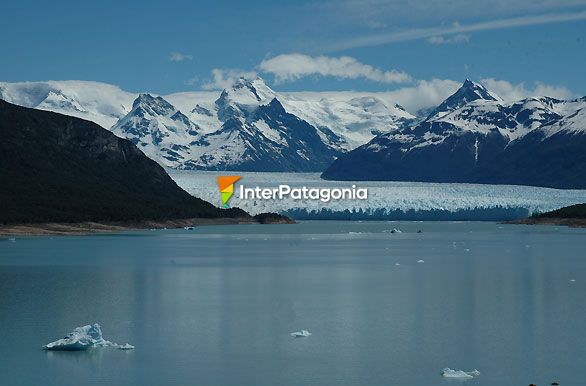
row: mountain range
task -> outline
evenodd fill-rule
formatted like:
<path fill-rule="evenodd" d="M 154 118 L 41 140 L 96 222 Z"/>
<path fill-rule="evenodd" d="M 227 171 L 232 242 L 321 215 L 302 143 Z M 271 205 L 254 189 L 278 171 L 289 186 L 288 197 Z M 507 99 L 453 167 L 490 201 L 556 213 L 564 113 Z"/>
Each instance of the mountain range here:
<path fill-rule="evenodd" d="M 147 93 L 139 94 L 128 93 L 115 86 L 96 82 L 66 81 L 0 83 L 0 98 L 23 106 L 63 113 L 96 122 L 121 137 L 129 139 L 150 157 L 166 167 L 181 169 L 261 171 L 322 171 L 340 155 L 370 140 L 377 134 L 401 127 L 414 121 L 415 117 L 396 104 L 391 104 L 373 95 L 336 93 L 316 98 L 274 92 L 261 78 L 249 79 L 241 78 L 230 87 L 220 92 L 192 92 L 159 96 Z"/>
<path fill-rule="evenodd" d="M 322 178 L 338 180 L 369 180 L 476 183 L 530 185 L 558 188 L 586 189 L 586 101 L 586 97 L 567 101 L 547 97 L 529 98 L 514 102 L 506 102 L 480 84 L 466 80 L 459 90 L 448 98 L 421 121 L 416 124 L 387 132 L 377 136 L 367 143 L 341 156 L 322 174 Z"/>
<path fill-rule="evenodd" d="M 586 98 L 563 100 L 547 97 L 529 98 L 512 102 L 506 101 L 480 84 L 466 80 L 458 90 L 436 107 L 419 116 L 410 113 L 397 104 L 373 94 L 343 93 L 276 93 L 261 78 L 241 79 L 220 92 L 189 92 L 160 96 L 146 93 L 134 94 L 103 83 L 74 81 L 48 82 L 0 83 L 0 98 L 17 104 L 64 113 L 99 123 L 120 137 L 129 139 L 147 155 L 165 167 L 181 169 L 246 171 L 323 172 L 322 178 L 342 180 L 383 180 L 536 185 L 561 188 L 586 188 L 586 154 L 583 150 L 586 143 Z"/>

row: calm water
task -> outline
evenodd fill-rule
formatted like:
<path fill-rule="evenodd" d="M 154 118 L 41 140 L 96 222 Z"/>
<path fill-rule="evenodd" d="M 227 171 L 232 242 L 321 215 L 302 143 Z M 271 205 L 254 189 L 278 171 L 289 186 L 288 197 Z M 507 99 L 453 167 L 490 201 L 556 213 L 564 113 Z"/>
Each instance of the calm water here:
<path fill-rule="evenodd" d="M 586 280 L 586 230 L 549 227 L 508 226 L 489 223 L 374 223 L 311 222 L 287 226 L 233 226 L 201 227 L 194 231 L 174 230 L 80 237 L 0 239 L 0 385 L 202 385 L 206 386 L 387 385 L 461 385 L 438 375 L 442 367 L 482 371 L 481 377 L 464 382 L 468 385 L 547 385 L 556 380 L 562 385 L 583 385 L 586 374 L 585 310 Z M 136 345 L 136 351 L 97 349 L 86 352 L 44 352 L 39 346 L 61 337 L 78 325 L 101 322 L 106 339 Z M 308 328 L 314 335 L 303 339 L 290 338 L 289 332 Z M 384 232 L 394 228 L 402 229 L 401 235 Z"/>

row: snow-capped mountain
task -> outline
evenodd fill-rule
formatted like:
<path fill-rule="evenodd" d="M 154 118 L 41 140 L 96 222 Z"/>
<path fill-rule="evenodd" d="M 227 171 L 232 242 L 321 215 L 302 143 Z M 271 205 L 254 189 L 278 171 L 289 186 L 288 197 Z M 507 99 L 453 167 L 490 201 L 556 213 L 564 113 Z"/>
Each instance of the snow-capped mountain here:
<path fill-rule="evenodd" d="M 377 134 L 398 128 L 415 121 L 416 117 L 397 104 L 391 104 L 381 98 L 375 93 L 327 92 L 303 93 L 277 93 L 265 84 L 261 77 L 251 80 L 241 79 L 231 88 L 223 91 L 221 95 L 198 92 L 191 92 L 172 94 L 164 97 L 187 114 L 189 118 L 207 132 L 219 129 L 224 121 L 228 112 L 242 117 L 259 106 L 268 104 L 275 97 L 286 111 L 314 126 L 325 143 L 344 152 L 355 148 L 367 142 Z M 255 89 L 254 93 L 248 92 L 247 83 Z"/>
<path fill-rule="evenodd" d="M 428 118 L 415 125 L 379 135 L 368 143 L 340 157 L 323 174 L 323 178 L 346 180 L 389 180 L 412 181 L 489 183 L 532 185 L 566 188 L 586 188 L 586 119 L 586 98 L 564 101 L 546 97 L 526 99 L 512 103 L 506 103 L 499 97 L 482 86 L 467 80 L 460 89 L 429 114 Z"/>
<path fill-rule="evenodd" d="M 24 82 L 12 83 L 0 82 L 0 98 L 8 102 L 27 107 L 56 112 L 92 121 L 105 128 L 109 128 L 130 111 L 133 101 L 138 94 L 126 92 L 115 86 L 104 83 L 88 81 L 48 81 L 44 82 Z"/>
<path fill-rule="evenodd" d="M 239 79 L 234 86 L 222 92 L 219 97 L 210 98 L 209 94 L 198 92 L 180 93 L 168 95 L 166 99 L 187 113 L 191 120 L 208 132 L 219 129 L 227 116 L 234 113 L 242 118 L 259 106 L 268 104 L 275 97 L 287 112 L 294 115 L 315 127 L 324 142 L 341 151 L 348 151 L 367 142 L 377 134 L 398 128 L 414 121 L 416 117 L 404 110 L 401 106 L 384 101 L 375 94 L 360 94 L 340 92 L 314 93 L 278 93 L 268 87 L 262 79 L 258 78 L 251 80 Z M 342 140 L 335 139 L 332 143 L 329 138 L 333 133 Z M 250 87 L 254 88 L 255 92 L 249 92 Z"/>
<path fill-rule="evenodd" d="M 286 111 L 275 93 L 258 77 L 254 80 L 240 79 L 230 88 L 223 91 L 212 107 L 206 108 L 202 106 L 191 111 L 191 116 L 197 121 L 202 114 L 206 120 L 213 113 L 222 124 L 217 130 L 201 136 L 191 147 L 191 159 L 176 166 L 185 169 L 263 171 L 313 171 L 324 170 L 340 153 L 344 139 L 330 131 L 319 130 L 307 122 Z"/>
<path fill-rule="evenodd" d="M 198 135 L 199 128 L 181 112 L 163 98 L 159 96 L 155 97 L 149 94 L 140 94 L 134 101 L 131 111 L 123 117 L 111 128 L 112 132 L 120 137 L 129 139 L 142 150 L 146 155 L 164 165 L 172 167 L 189 159 L 189 152 L 191 144 Z"/>
<path fill-rule="evenodd" d="M 188 113 L 195 121 L 204 122 L 217 118 L 218 122 L 208 126 L 216 130 L 204 131 L 194 122 L 162 97 L 156 97 L 142 93 L 134 102 L 132 110 L 111 128 L 114 133 L 133 141 L 149 156 L 165 166 L 183 169 L 265 171 L 322 171 L 339 155 L 345 140 L 325 128 L 319 130 L 305 121 L 285 111 L 276 95 L 260 78 L 252 80 L 240 79 L 231 87 L 223 91 L 211 107 L 198 104 Z"/>
<path fill-rule="evenodd" d="M 79 81 L 59 81 L 12 83 L 0 83 L 0 98 L 24 106 L 53 111 L 93 121 L 134 142 L 149 156 L 166 167 L 208 169 L 298 171 L 321 171 L 339 155 L 365 143 L 377 134 L 402 128 L 416 119 L 401 107 L 374 93 L 337 92 L 317 93 L 276 93 L 260 78 L 238 80 L 234 85 L 221 92 L 187 92 L 160 96 L 125 92 L 117 87 L 103 83 Z"/>
<path fill-rule="evenodd" d="M 483 86 L 468 79 L 466 79 L 462 86 L 452 95 L 445 100 L 428 114 L 427 120 L 431 120 L 439 118 L 451 112 L 460 108 L 468 103 L 475 101 L 491 101 L 502 102 L 501 98 L 497 95 L 488 90 Z"/>
<path fill-rule="evenodd" d="M 310 123 L 318 128 L 326 128 L 340 135 L 345 139 L 347 144 L 342 149 L 350 150 L 367 142 L 375 136 L 384 132 L 392 131 L 408 125 L 416 120 L 415 116 L 407 112 L 404 108 L 397 104 L 389 105 L 379 98 L 371 95 L 350 97 L 350 99 L 339 99 L 335 97 L 322 97 L 316 100 L 310 98 L 310 94 L 292 95 L 284 100 L 285 109 Z"/>

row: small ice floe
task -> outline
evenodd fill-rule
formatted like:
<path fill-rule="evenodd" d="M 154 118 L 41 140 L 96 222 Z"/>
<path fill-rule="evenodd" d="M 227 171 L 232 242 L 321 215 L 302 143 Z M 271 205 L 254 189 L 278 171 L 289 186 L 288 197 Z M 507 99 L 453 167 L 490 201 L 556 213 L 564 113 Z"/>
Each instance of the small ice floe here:
<path fill-rule="evenodd" d="M 191 226 L 186 226 L 185 225 L 184 230 L 188 230 L 190 231 L 195 229 L 195 227 Z"/>
<path fill-rule="evenodd" d="M 9 240 L 8 241 L 12 242 L 16 242 L 16 238 L 12 237 L 7 239 Z"/>
<path fill-rule="evenodd" d="M 399 266 L 402 264 L 398 263 L 395 263 L 395 266 Z"/>
<path fill-rule="evenodd" d="M 363 234 L 363 232 L 357 232 L 352 231 L 348 232 L 348 234 L 355 235 L 359 234 Z"/>
<path fill-rule="evenodd" d="M 573 279 L 570 279 L 570 282 L 574 282 L 577 280 Z"/>
<path fill-rule="evenodd" d="M 383 230 L 382 233 L 389 233 L 393 234 L 398 233 L 402 233 L 402 231 L 396 228 L 392 228 L 394 229 L 387 230 Z"/>
<path fill-rule="evenodd" d="M 293 336 L 291 337 L 298 338 L 308 337 L 313 334 L 311 333 L 307 330 L 302 330 L 300 331 L 294 332 L 289 335 Z"/>
<path fill-rule="evenodd" d="M 78 351 L 85 350 L 96 347 L 111 347 L 123 350 L 130 350 L 135 348 L 128 343 L 121 345 L 108 341 L 103 338 L 100 324 L 94 324 L 75 328 L 73 331 L 63 338 L 47 344 L 43 348 L 47 350 L 64 351 Z"/>
<path fill-rule="evenodd" d="M 448 378 L 469 379 L 481 375 L 479 371 L 475 369 L 467 372 L 462 370 L 455 370 L 448 368 L 444 368 L 441 372 L 442 376 Z"/>
<path fill-rule="evenodd" d="M 133 350 L 135 348 L 134 346 L 127 343 L 126 344 L 120 345 L 117 346 L 118 349 L 123 350 Z"/>
<path fill-rule="evenodd" d="M 417 263 L 423 263 L 426 261 L 419 259 L 421 260 L 417 260 Z"/>
<path fill-rule="evenodd" d="M 470 252 L 470 249 L 468 248 L 465 249 L 466 252 Z"/>

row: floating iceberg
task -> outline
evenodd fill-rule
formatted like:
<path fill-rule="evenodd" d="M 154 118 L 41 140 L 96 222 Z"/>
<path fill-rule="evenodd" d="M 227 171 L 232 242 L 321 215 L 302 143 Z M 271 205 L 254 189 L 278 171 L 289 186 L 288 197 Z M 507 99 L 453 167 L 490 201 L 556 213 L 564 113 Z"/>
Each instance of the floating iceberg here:
<path fill-rule="evenodd" d="M 122 345 L 117 345 L 117 348 L 121 350 L 131 350 L 135 348 L 134 346 L 127 343 Z"/>
<path fill-rule="evenodd" d="M 184 230 L 193 230 L 196 229 L 192 226 L 186 226 L 185 225 Z"/>
<path fill-rule="evenodd" d="M 384 230 L 383 233 L 392 233 L 390 234 L 402 233 L 402 231 L 396 228 L 394 228 L 390 230 Z"/>
<path fill-rule="evenodd" d="M 88 325 L 76 328 L 65 337 L 56 341 L 46 344 L 43 348 L 47 350 L 72 351 L 80 351 L 95 347 L 111 347 L 126 350 L 134 349 L 134 346 L 127 343 L 123 345 L 121 345 L 108 341 L 103 338 L 100 325 L 96 323 L 92 325 Z"/>
<path fill-rule="evenodd" d="M 417 260 L 417 263 L 423 263 L 426 261 L 422 260 Z"/>
<path fill-rule="evenodd" d="M 293 337 L 298 338 L 307 337 L 311 335 L 312 335 L 309 331 L 305 330 L 301 330 L 301 331 L 294 332 L 290 334 Z"/>
<path fill-rule="evenodd" d="M 479 376 L 480 372 L 479 371 L 475 369 L 471 371 L 467 372 L 466 372 L 462 370 L 455 370 L 448 368 L 444 368 L 442 371 L 442 376 L 448 378 L 469 379 L 473 378 L 475 376 Z"/>

